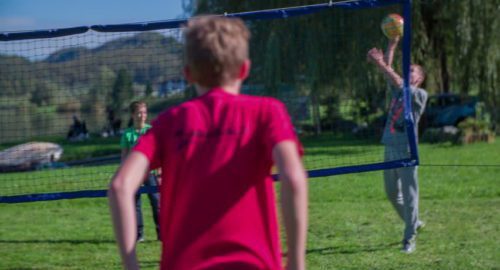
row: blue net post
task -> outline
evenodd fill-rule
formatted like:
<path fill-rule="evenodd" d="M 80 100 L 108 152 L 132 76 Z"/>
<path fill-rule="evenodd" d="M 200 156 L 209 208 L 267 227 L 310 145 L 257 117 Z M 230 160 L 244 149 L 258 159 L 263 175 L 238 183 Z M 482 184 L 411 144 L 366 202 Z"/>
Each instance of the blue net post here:
<path fill-rule="evenodd" d="M 403 37 L 403 88 L 404 100 L 405 104 L 404 109 L 405 119 L 410 151 L 410 159 L 413 161 L 409 163 L 413 165 L 418 165 L 419 161 L 418 149 L 417 144 L 417 137 L 415 125 L 416 124 L 413 118 L 412 109 L 412 102 L 410 87 L 410 76 L 411 54 L 411 13 L 412 1 L 408 0 L 403 3 L 404 32 Z"/>

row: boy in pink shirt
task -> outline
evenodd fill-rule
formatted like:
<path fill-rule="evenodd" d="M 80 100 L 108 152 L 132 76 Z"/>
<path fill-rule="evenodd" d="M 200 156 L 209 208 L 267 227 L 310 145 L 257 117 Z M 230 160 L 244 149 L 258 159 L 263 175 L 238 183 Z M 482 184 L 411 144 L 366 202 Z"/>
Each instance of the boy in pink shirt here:
<path fill-rule="evenodd" d="M 135 250 L 135 222 L 133 198 L 145 175 L 150 169 L 162 168 L 160 228 L 163 241 L 162 248 L 161 269 L 282 269 L 281 256 L 273 182 L 270 173 L 274 162 L 280 173 L 282 210 L 287 236 L 287 269 L 305 269 L 305 249 L 307 226 L 307 190 L 306 175 L 300 157 L 302 148 L 298 141 L 285 106 L 277 100 L 270 98 L 256 97 L 239 94 L 242 82 L 249 75 L 248 43 L 249 33 L 242 20 L 211 16 L 190 20 L 185 31 L 186 66 L 184 71 L 187 79 L 195 85 L 199 97 L 162 112 L 152 124 L 152 128 L 140 138 L 138 143 L 114 177 L 108 193 L 115 231 L 125 269 L 139 269 Z"/>

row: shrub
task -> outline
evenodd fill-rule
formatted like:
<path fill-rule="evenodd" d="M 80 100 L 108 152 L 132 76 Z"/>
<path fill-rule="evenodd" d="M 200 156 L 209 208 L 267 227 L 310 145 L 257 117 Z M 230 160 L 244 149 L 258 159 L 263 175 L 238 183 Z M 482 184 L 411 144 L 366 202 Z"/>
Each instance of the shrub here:
<path fill-rule="evenodd" d="M 483 120 L 479 120 L 472 118 L 468 118 L 461 122 L 458 126 L 460 132 L 460 136 L 457 143 L 464 144 L 468 144 L 476 142 L 486 142 L 490 143 L 494 142 L 495 138 L 495 133 L 491 130 L 488 122 Z"/>

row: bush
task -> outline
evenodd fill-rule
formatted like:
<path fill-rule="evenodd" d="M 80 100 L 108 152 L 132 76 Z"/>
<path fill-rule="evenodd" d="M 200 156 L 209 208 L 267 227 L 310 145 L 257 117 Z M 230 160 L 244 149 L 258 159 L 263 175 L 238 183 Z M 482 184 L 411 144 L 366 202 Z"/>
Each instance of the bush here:
<path fill-rule="evenodd" d="M 470 144 L 476 142 L 484 142 L 493 143 L 495 140 L 495 133 L 490 127 L 488 121 L 471 118 L 468 118 L 458 124 L 458 128 L 451 126 L 447 126 L 439 128 L 426 128 L 421 138 L 423 142 L 436 143 L 450 142 L 456 144 Z"/>
<path fill-rule="evenodd" d="M 494 142 L 495 138 L 495 133 L 491 130 L 488 122 L 483 120 L 479 120 L 472 118 L 468 118 L 461 122 L 458 126 L 460 132 L 460 136 L 458 139 L 458 143 L 463 144 L 468 144 L 476 142 L 486 142 L 490 143 Z"/>
<path fill-rule="evenodd" d="M 82 105 L 80 101 L 74 100 L 70 100 L 57 106 L 57 112 L 79 112 L 82 107 Z"/>

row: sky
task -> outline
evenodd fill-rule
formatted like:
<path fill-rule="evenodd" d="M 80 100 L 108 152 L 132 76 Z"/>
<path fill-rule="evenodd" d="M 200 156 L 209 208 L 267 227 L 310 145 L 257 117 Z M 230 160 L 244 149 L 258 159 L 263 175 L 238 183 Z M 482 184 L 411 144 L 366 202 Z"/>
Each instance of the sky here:
<path fill-rule="evenodd" d="M 0 33 L 65 28 L 70 27 L 106 24 L 117 24 L 158 21 L 185 18 L 182 7 L 182 0 L 51 0 L 0 0 Z M 32 60 L 40 60 L 46 58 L 49 54 L 65 48 L 84 46 L 91 48 L 98 46 L 118 36 L 108 35 L 101 38 L 90 37 L 94 34 L 90 31 L 77 38 L 65 37 L 49 39 L 39 39 L 34 42 L 22 40 L 18 41 L 0 42 L 0 55 L 16 55 L 26 57 Z M 122 33 L 121 37 L 133 34 Z"/>
<path fill-rule="evenodd" d="M 61 28 L 77 26 L 86 26 L 98 24 L 115 24 L 166 20 L 171 19 L 183 18 L 182 4 L 182 0 L 0 0 L 0 32 L 22 31 L 33 30 Z"/>

